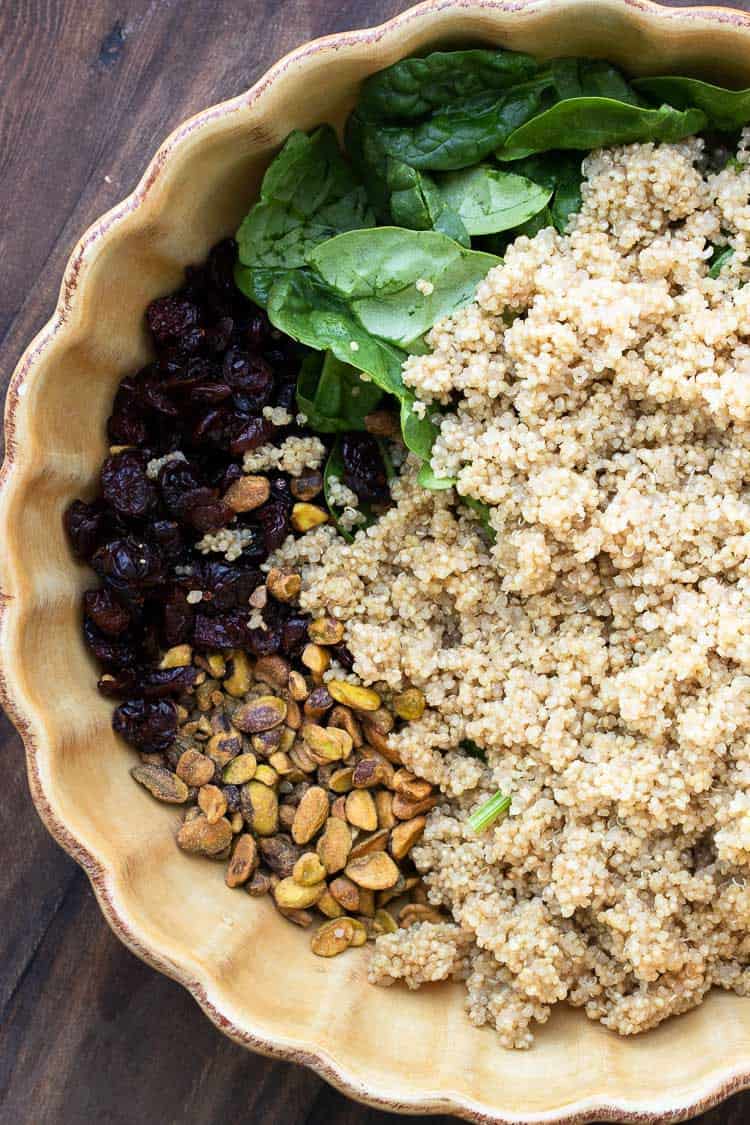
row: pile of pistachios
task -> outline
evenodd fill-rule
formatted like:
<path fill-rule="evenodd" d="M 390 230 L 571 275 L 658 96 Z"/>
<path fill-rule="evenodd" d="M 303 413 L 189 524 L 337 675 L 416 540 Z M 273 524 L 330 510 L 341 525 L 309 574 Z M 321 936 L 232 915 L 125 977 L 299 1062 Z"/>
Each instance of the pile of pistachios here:
<path fill-rule="evenodd" d="M 379 693 L 343 677 L 328 679 L 332 649 L 343 641 L 344 627 L 336 618 L 322 617 L 309 623 L 309 640 L 295 661 L 276 655 L 254 658 L 241 650 L 196 655 L 186 644 L 163 653 L 164 668 L 191 663 L 200 669 L 195 684 L 180 702 L 178 737 L 163 754 L 144 754 L 131 774 L 159 800 L 188 806 L 176 840 L 182 850 L 226 862 L 226 886 L 245 889 L 252 896 L 270 895 L 282 916 L 303 927 L 312 926 L 316 913 L 325 920 L 312 937 L 311 946 L 316 955 L 332 956 L 400 926 L 443 917 L 428 902 L 422 882 L 409 860 L 409 853 L 424 831 L 427 813 L 438 803 L 434 787 L 404 768 L 388 737 L 398 724 L 418 718 L 424 712 L 424 696 L 412 688 L 385 702 Z M 269 594 L 289 598 L 299 592 L 299 575 L 272 569 L 266 583 Z"/>

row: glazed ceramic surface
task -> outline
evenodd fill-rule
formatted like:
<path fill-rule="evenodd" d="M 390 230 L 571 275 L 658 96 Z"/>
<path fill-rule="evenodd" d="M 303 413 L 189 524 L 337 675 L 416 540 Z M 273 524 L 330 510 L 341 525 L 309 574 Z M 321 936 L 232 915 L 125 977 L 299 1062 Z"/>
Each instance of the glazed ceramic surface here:
<path fill-rule="evenodd" d="M 179 814 L 158 804 L 129 778 L 133 755 L 110 731 L 111 705 L 96 692 L 96 670 L 81 641 L 79 597 L 93 576 L 73 560 L 63 532 L 62 513 L 72 498 L 92 496 L 106 445 L 104 425 L 117 382 L 149 357 L 142 312 L 151 299 L 176 287 L 187 264 L 201 260 L 215 240 L 232 232 L 255 196 L 265 167 L 289 131 L 327 121 L 342 125 L 363 77 L 409 54 L 447 45 L 500 45 L 542 56 L 573 54 L 605 57 L 636 73 L 681 72 L 730 84 L 750 85 L 750 17 L 724 9 L 664 9 L 638 0 L 437 0 L 411 10 L 379 28 L 336 35 L 301 47 L 281 61 L 251 90 L 186 122 L 160 148 L 135 192 L 87 231 L 68 263 L 55 316 L 24 353 L 10 385 L 6 416 L 7 452 L 0 499 L 2 700 L 25 739 L 31 788 L 40 814 L 57 840 L 87 870 L 109 923 L 125 943 L 147 962 L 183 983 L 221 1030 L 255 1050 L 307 1064 L 355 1097 L 405 1112 L 447 1111 L 478 1121 L 671 1120 L 687 1116 L 750 1083 L 750 1001 L 715 992 L 700 1008 L 636 1039 L 623 1040 L 561 1005 L 527 1053 L 506 1053 L 490 1029 L 477 1030 L 464 1017 L 462 987 L 446 984 L 413 991 L 369 987 L 364 949 L 327 961 L 308 953 L 309 935 L 281 921 L 271 904 L 225 888 L 221 867 L 186 856 L 173 843 Z"/>

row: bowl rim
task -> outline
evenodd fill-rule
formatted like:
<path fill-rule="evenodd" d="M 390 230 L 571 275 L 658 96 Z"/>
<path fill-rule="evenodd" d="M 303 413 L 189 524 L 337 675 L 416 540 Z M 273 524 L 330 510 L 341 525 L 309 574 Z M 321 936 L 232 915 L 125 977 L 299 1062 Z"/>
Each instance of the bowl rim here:
<path fill-rule="evenodd" d="M 6 611 L 15 597 L 7 561 L 12 553 L 0 558 L 0 704 L 19 732 L 25 749 L 29 787 L 37 811 L 53 838 L 83 868 L 90 881 L 104 917 L 116 936 L 140 959 L 185 987 L 216 1027 L 234 1041 L 264 1056 L 304 1065 L 340 1091 L 358 1101 L 386 1111 L 409 1114 L 448 1113 L 480 1125 L 516 1125 L 520 1122 L 544 1122 L 548 1125 L 582 1125 L 589 1122 L 637 1122 L 647 1125 L 688 1119 L 711 1108 L 732 1095 L 750 1087 L 750 1057 L 745 1068 L 714 1074 L 700 1098 L 664 1102 L 657 1111 L 612 1098 L 581 1098 L 555 1110 L 540 1113 L 504 1115 L 461 1095 L 437 1094 L 406 1100 L 392 1091 L 358 1078 L 346 1058 L 336 1058 L 324 1049 L 305 1050 L 238 1026 L 212 1002 L 207 988 L 181 965 L 151 948 L 128 921 L 108 882 L 108 870 L 57 815 L 47 794 L 39 764 L 41 741 L 35 733 L 35 709 L 28 703 L 11 662 L 4 659 Z M 4 406 L 5 454 L 0 470 L 0 542 L 12 542 L 6 533 L 12 480 L 20 474 L 15 462 L 17 423 L 27 382 L 76 309 L 81 277 L 98 244 L 112 237 L 122 223 L 144 203 L 173 154 L 192 136 L 243 107 L 254 105 L 289 70 L 324 52 L 376 42 L 429 15 L 448 11 L 493 10 L 507 14 L 552 11 L 560 0 L 426 0 L 373 27 L 336 32 L 304 43 L 282 56 L 246 91 L 209 107 L 182 121 L 160 145 L 131 193 L 91 223 L 75 245 L 66 264 L 54 312 L 24 350 L 10 378 Z M 729 24 L 750 34 L 750 12 L 710 4 L 674 8 L 649 0 L 586 0 L 590 4 L 628 14 L 658 28 L 673 23 L 704 21 L 709 25 Z"/>

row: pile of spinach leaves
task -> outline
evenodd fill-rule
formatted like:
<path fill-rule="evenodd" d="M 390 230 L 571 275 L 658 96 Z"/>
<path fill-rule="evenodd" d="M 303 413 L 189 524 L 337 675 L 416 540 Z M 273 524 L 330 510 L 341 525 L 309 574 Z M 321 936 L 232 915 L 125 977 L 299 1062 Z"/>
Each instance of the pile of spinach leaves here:
<path fill-rule="evenodd" d="M 235 281 L 246 295 L 266 309 L 274 326 L 316 351 L 302 363 L 297 390 L 298 403 L 314 430 L 329 435 L 365 429 L 365 416 L 384 402 L 397 403 L 404 443 L 424 461 L 419 481 L 427 488 L 446 488 L 455 482 L 434 477 L 428 461 L 437 430 L 431 418 L 414 413 L 414 397 L 400 375 L 406 355 L 425 351 L 424 335 L 437 321 L 473 299 L 477 285 L 514 238 L 552 225 L 561 232 L 581 204 L 581 155 L 599 146 L 646 141 L 672 142 L 707 129 L 731 133 L 750 121 L 750 91 L 731 91 L 694 79 L 669 76 L 630 80 L 608 62 L 588 59 L 557 59 L 541 62 L 523 53 L 473 48 L 405 59 L 365 80 L 346 126 L 344 154 L 331 127 L 324 124 L 309 134 L 293 131 L 265 174 L 259 198 L 236 233 L 240 252 Z M 491 534 L 487 510 L 474 500 L 480 518 Z M 713 265 L 717 272 L 728 256 L 726 251 Z"/>

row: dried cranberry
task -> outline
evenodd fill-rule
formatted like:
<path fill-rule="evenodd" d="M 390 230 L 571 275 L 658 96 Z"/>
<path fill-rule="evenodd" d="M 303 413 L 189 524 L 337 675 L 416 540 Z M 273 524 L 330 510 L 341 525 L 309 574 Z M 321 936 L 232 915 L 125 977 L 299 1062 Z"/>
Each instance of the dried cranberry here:
<path fill-rule="evenodd" d="M 249 567 L 213 560 L 202 564 L 190 582 L 203 591 L 202 610 L 211 615 L 241 608 L 247 607 L 250 595 L 263 581 L 261 571 Z"/>
<path fill-rule="evenodd" d="M 270 329 L 270 324 L 267 315 L 263 312 L 259 310 L 252 315 L 248 324 L 246 334 L 248 346 L 254 350 L 260 348 L 267 339 Z"/>
<path fill-rule="evenodd" d="M 169 563 L 180 557 L 184 549 L 184 544 L 178 523 L 172 520 L 156 520 L 146 528 L 146 533 L 156 546 L 159 552 Z"/>
<path fill-rule="evenodd" d="M 146 475 L 146 455 L 138 450 L 125 450 L 106 459 L 100 473 L 101 486 L 104 499 L 122 515 L 131 518 L 142 518 L 156 503 L 156 491 L 153 484 Z"/>
<path fill-rule="evenodd" d="M 268 419 L 261 417 L 252 417 L 248 418 L 238 418 L 231 424 L 230 433 L 229 450 L 232 455 L 239 455 L 247 451 L 253 450 L 271 441 L 276 431 L 276 427 Z"/>
<path fill-rule="evenodd" d="M 64 523 L 75 555 L 82 561 L 89 561 L 96 550 L 105 531 L 107 520 L 106 507 L 98 500 L 90 504 L 76 499 L 68 507 L 64 516 Z"/>
<path fill-rule="evenodd" d="M 219 478 L 218 483 L 219 488 L 222 495 L 229 488 L 232 483 L 241 478 L 243 474 L 239 465 L 234 462 L 230 462 Z"/>
<path fill-rule="evenodd" d="M 186 496 L 200 488 L 202 484 L 193 466 L 186 460 L 175 459 L 165 463 L 161 468 L 158 475 L 158 486 L 163 500 L 170 513 L 177 518 L 181 516 L 183 502 Z"/>
<path fill-rule="evenodd" d="M 84 595 L 84 607 L 86 615 L 90 618 L 101 632 L 111 636 L 116 636 L 126 631 L 131 624 L 130 615 L 124 606 L 116 599 L 111 591 L 105 587 L 87 591 Z"/>
<path fill-rule="evenodd" d="M 282 651 L 287 655 L 294 655 L 303 647 L 307 640 L 307 631 L 310 620 L 309 616 L 298 614 L 292 614 L 283 625 L 281 645 Z"/>
<path fill-rule="evenodd" d="M 106 674 L 99 679 L 97 686 L 101 694 L 108 698 L 120 698 L 132 696 L 136 689 L 137 682 L 135 672 L 130 670 L 121 669 Z"/>
<path fill-rule="evenodd" d="M 234 268 L 237 258 L 237 246 L 233 239 L 228 238 L 215 245 L 210 252 L 207 260 L 206 271 L 208 282 L 214 290 L 227 291 L 233 295 L 235 291 L 234 278 Z"/>
<path fill-rule="evenodd" d="M 107 436 L 112 445 L 143 445 L 147 438 L 147 427 L 143 418 L 136 410 L 134 404 L 114 412 L 109 418 L 107 424 Z"/>
<path fill-rule="evenodd" d="M 387 500 L 389 493 L 384 463 L 377 440 L 371 434 L 361 433 L 347 433 L 342 436 L 341 445 L 341 453 L 344 470 L 343 475 L 344 483 L 355 492 L 361 501 L 370 501 Z"/>
<path fill-rule="evenodd" d="M 136 662 L 136 653 L 134 647 L 129 639 L 120 637 L 116 638 L 103 634 L 89 618 L 85 618 L 83 627 L 84 639 L 87 645 L 93 654 L 102 664 L 116 668 L 125 669 L 132 669 Z"/>
<path fill-rule="evenodd" d="M 257 657 L 279 653 L 282 645 L 282 630 L 277 627 L 257 628 L 249 629 L 247 634 L 246 647 Z"/>
<path fill-rule="evenodd" d="M 206 444 L 220 445 L 224 441 L 226 429 L 232 420 L 230 414 L 221 406 L 203 409 L 195 418 L 190 435 L 192 443 L 197 445 Z"/>
<path fill-rule="evenodd" d="M 284 501 L 290 509 L 293 506 L 294 500 L 291 490 L 289 478 L 280 473 L 273 475 L 269 475 L 271 498 Z"/>
<path fill-rule="evenodd" d="M 275 404 L 288 410 L 294 413 L 293 409 L 296 399 L 296 389 L 294 383 L 284 383 L 279 386 L 275 396 Z"/>
<path fill-rule="evenodd" d="M 163 571 L 160 559 L 149 544 L 132 536 L 128 536 L 107 543 L 97 551 L 91 560 L 91 564 L 98 575 L 107 581 L 116 589 L 133 587 L 138 588 L 155 586 L 163 580 Z"/>
<path fill-rule="evenodd" d="M 181 352 L 169 352 L 168 358 L 159 360 L 165 387 L 170 391 L 184 390 L 198 385 L 203 382 L 216 381 L 220 374 L 220 369 L 217 364 L 206 358 L 197 356 L 186 359 Z"/>
<path fill-rule="evenodd" d="M 198 384 L 189 391 L 188 398 L 191 403 L 200 404 L 208 403 L 211 404 L 220 402 L 228 398 L 232 393 L 232 389 L 228 384 L 220 382 L 207 382 Z"/>
<path fill-rule="evenodd" d="M 185 496 L 180 506 L 180 515 L 182 520 L 187 523 L 200 534 L 216 531 L 226 526 L 235 516 L 234 511 L 218 496 L 218 490 L 204 487 L 192 491 Z"/>
<path fill-rule="evenodd" d="M 188 665 L 180 667 L 165 669 L 155 669 L 148 672 L 141 679 L 141 692 L 146 699 L 157 699 L 180 694 L 193 686 L 197 678 L 199 671 L 195 666 Z"/>
<path fill-rule="evenodd" d="M 205 344 L 208 350 L 215 353 L 220 353 L 225 351 L 229 345 L 234 327 L 233 317 L 225 316 L 218 319 L 215 325 L 206 332 Z"/>
<path fill-rule="evenodd" d="M 150 365 L 137 373 L 132 379 L 131 384 L 135 400 L 145 411 L 152 411 L 158 414 L 175 417 L 178 413 L 177 408 L 164 392 L 161 374 L 156 365 Z"/>
<path fill-rule="evenodd" d="M 148 326 L 158 345 L 172 343 L 181 339 L 197 325 L 199 317 L 198 308 L 192 301 L 178 295 L 171 295 L 154 300 L 147 308 L 146 317 Z"/>
<path fill-rule="evenodd" d="M 223 378 L 233 389 L 247 398 L 254 410 L 261 410 L 270 400 L 274 384 L 273 374 L 269 365 L 260 357 L 252 356 L 238 348 L 232 348 L 225 354 L 223 365 Z"/>
<path fill-rule="evenodd" d="M 247 644 L 249 635 L 246 615 L 236 611 L 212 618 L 204 614 L 196 614 L 194 634 L 194 645 L 200 649 L 227 649 L 243 647 Z"/>
<path fill-rule="evenodd" d="M 342 667 L 351 672 L 354 666 L 354 658 L 348 647 L 342 642 L 331 646 L 329 650 L 332 656 Z"/>
<path fill-rule="evenodd" d="M 284 501 L 276 500 L 269 500 L 253 513 L 262 530 L 265 549 L 269 553 L 280 547 L 289 532 L 290 524 L 289 520 L 290 512 L 289 507 Z"/>
<path fill-rule="evenodd" d="M 195 612 L 191 604 L 187 602 L 185 592 L 175 586 L 170 589 L 165 598 L 163 609 L 163 632 L 165 643 L 169 647 L 188 642 L 192 639 L 195 617 Z"/>
<path fill-rule="evenodd" d="M 113 718 L 113 729 L 127 741 L 141 751 L 154 753 L 166 750 L 173 743 L 177 729 L 177 714 L 173 702 L 166 700 L 148 701 L 144 699 L 133 699 L 125 702 L 116 708 Z"/>

